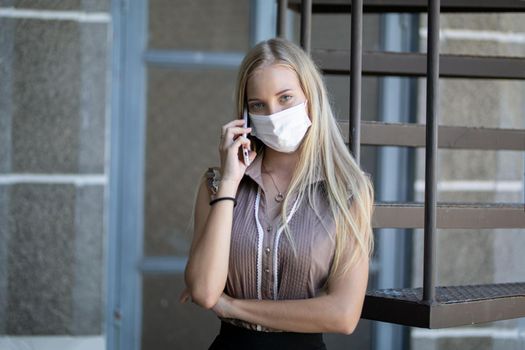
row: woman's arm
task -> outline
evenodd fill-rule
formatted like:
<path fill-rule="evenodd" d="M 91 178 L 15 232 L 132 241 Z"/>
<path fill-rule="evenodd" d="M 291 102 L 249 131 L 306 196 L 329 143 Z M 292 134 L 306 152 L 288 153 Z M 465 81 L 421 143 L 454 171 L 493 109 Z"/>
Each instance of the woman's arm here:
<path fill-rule="evenodd" d="M 188 261 L 185 271 L 185 282 L 193 302 L 205 308 L 209 309 L 216 304 L 224 289 L 227 277 L 233 212 L 233 201 L 220 201 L 210 207 L 209 202 L 210 198 L 206 186 L 206 180 L 201 182 L 195 206 L 194 233 Z M 238 184 L 228 181 L 221 181 L 216 197 L 235 197 Z"/>
<path fill-rule="evenodd" d="M 194 302 L 205 308 L 210 309 L 217 303 L 225 287 L 228 270 L 234 202 L 229 200 L 218 201 L 210 209 L 209 198 L 205 180 L 200 185 L 195 207 L 194 222 L 194 234 L 185 271 L 185 281 L 189 294 Z M 237 189 L 247 167 L 238 157 L 239 150 L 241 146 L 249 148 L 250 140 L 238 136 L 252 130 L 248 128 L 242 128 L 243 120 L 234 120 L 222 127 L 221 143 L 219 149 L 221 157 L 221 179 L 216 197 L 235 197 Z M 256 156 L 255 152 L 250 152 L 250 161 L 253 161 Z"/>
<path fill-rule="evenodd" d="M 368 258 L 363 258 L 355 266 L 346 273 L 331 282 L 328 287 L 328 293 L 314 298 L 295 300 L 275 300 L 234 299 L 224 295 L 214 310 L 219 316 L 239 319 L 268 327 L 287 331 L 308 333 L 317 332 L 325 332 L 351 334 L 355 329 L 360 318 L 368 281 L 368 273 L 369 265 Z"/>

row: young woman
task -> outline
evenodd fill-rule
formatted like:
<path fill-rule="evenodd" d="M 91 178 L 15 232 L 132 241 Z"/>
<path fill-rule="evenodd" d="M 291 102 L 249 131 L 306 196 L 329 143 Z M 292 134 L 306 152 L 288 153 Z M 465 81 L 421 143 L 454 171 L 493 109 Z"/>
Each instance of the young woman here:
<path fill-rule="evenodd" d="M 220 146 L 220 167 L 208 169 L 200 185 L 195 206 L 194 235 L 185 272 L 186 289 L 180 297 L 181 303 L 189 300 L 216 313 L 221 320 L 221 330 L 209 349 L 265 349 L 269 347 L 307 349 L 325 349 L 322 332 L 351 334 L 359 321 L 367 286 L 369 262 L 373 248 L 373 235 L 371 225 L 374 192 L 370 179 L 360 168 L 347 149 L 331 109 L 326 89 L 321 74 L 310 58 L 300 47 L 285 39 L 275 38 L 260 43 L 249 51 L 241 64 L 236 87 L 237 118 L 222 126 Z M 242 115 L 247 106 L 251 127 L 244 129 Z M 243 161 L 242 148 L 251 149 L 248 164 Z"/>

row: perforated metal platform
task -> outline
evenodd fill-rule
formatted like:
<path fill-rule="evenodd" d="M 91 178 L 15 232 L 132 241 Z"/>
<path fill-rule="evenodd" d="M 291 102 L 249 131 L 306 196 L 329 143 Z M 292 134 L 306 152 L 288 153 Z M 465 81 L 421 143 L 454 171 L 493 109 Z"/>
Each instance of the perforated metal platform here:
<path fill-rule="evenodd" d="M 362 314 L 362 318 L 425 328 L 442 328 L 481 323 L 521 317 L 525 314 L 525 281 L 515 283 L 489 284 L 455 286 L 446 286 L 436 287 L 436 296 L 435 303 L 430 305 L 422 300 L 423 288 L 385 289 L 367 292 Z"/>

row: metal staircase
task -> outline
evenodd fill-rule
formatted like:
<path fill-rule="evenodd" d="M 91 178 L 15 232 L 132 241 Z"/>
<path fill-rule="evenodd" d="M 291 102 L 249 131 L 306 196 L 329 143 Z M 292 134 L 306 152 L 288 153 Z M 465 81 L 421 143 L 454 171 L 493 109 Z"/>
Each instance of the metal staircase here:
<path fill-rule="evenodd" d="M 525 151 L 525 130 L 517 129 L 446 126 L 439 125 L 437 111 L 439 77 L 499 79 L 525 79 L 525 59 L 520 58 L 455 55 L 439 55 L 439 12 L 525 12 L 525 1 L 515 0 L 375 0 L 288 0 L 279 0 L 278 5 L 278 35 L 283 35 L 285 24 L 284 10 L 288 8 L 301 12 L 301 44 L 326 74 L 351 74 L 350 122 L 340 122 L 341 129 L 349 131 L 344 135 L 350 142 L 350 150 L 359 163 L 360 145 L 425 147 L 425 203 L 402 203 L 376 202 L 373 223 L 373 228 L 425 228 L 423 288 L 384 289 L 367 292 L 361 318 L 425 328 L 443 328 L 515 318 L 525 317 L 525 282 L 515 283 L 456 286 L 436 286 L 436 228 L 458 228 L 477 229 L 500 228 L 525 228 L 525 208 L 523 203 L 437 203 L 436 158 L 438 148 L 461 149 Z M 426 124 L 361 122 L 361 74 L 381 76 L 427 76 L 427 109 Z M 362 52 L 362 12 L 388 13 L 393 12 L 428 13 L 428 54 L 380 52 Z M 351 13 L 352 26 L 351 51 L 333 50 L 310 50 L 311 13 Z"/>

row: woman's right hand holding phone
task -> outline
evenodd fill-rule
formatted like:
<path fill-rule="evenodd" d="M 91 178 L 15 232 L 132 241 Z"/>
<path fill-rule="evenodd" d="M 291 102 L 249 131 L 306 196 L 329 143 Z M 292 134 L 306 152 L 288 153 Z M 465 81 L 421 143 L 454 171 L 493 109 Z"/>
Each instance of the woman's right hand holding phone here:
<path fill-rule="evenodd" d="M 236 119 L 222 126 L 221 139 L 219 146 L 219 149 L 221 161 L 221 182 L 227 181 L 238 185 L 245 173 L 247 166 L 239 157 L 240 146 L 249 149 L 251 141 L 242 135 L 251 132 L 251 128 L 243 128 L 244 123 L 242 119 Z M 254 160 L 256 156 L 256 154 L 253 150 L 249 152 L 250 162 Z"/>

